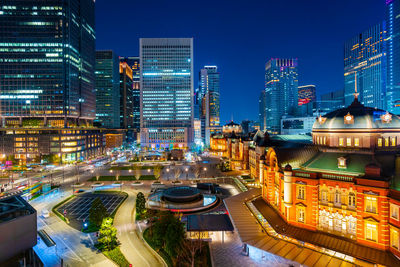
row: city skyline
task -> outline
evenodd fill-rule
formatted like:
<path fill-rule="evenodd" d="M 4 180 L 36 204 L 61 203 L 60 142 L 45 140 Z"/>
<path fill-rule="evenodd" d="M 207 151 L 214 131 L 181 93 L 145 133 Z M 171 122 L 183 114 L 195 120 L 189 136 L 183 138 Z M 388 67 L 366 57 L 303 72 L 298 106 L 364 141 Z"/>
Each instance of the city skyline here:
<path fill-rule="evenodd" d="M 157 2 L 162 8 L 155 10 L 158 17 L 164 18 L 164 14 L 180 14 L 173 18 L 164 19 L 143 23 L 146 12 L 141 12 L 131 20 L 124 16 L 112 16 L 114 22 L 98 19 L 128 8 L 132 5 L 123 1 L 118 1 L 111 7 L 100 2 L 96 3 L 97 27 L 97 49 L 114 49 L 115 42 L 119 42 L 116 52 L 120 55 L 132 55 L 138 51 L 139 37 L 194 37 L 194 73 L 198 73 L 203 65 L 218 65 L 221 73 L 221 125 L 233 118 L 235 122 L 245 119 L 257 119 L 258 110 L 257 103 L 259 92 L 263 89 L 264 77 L 263 71 L 265 63 L 271 58 L 279 57 L 286 58 L 299 58 L 299 84 L 315 84 L 318 88 L 318 97 L 325 93 L 342 89 L 344 85 L 343 70 L 343 46 L 345 41 L 374 24 L 381 22 L 385 17 L 385 5 L 383 1 L 336 1 L 332 3 L 329 11 L 319 12 L 325 4 L 318 1 L 310 1 L 306 4 L 295 1 L 288 1 L 280 3 L 259 3 L 242 10 L 240 5 L 232 3 L 228 6 L 223 3 L 216 3 L 210 11 L 198 6 L 200 12 L 190 13 L 187 5 L 180 5 L 181 1 L 175 1 L 169 5 L 156 1 L 145 3 L 135 3 L 135 10 L 148 10 L 153 2 Z M 138 30 L 133 31 L 129 36 L 119 35 L 113 32 L 111 25 L 129 23 L 138 24 Z M 279 12 L 285 12 L 290 19 L 277 23 L 272 20 L 279 18 Z M 236 97 L 243 89 L 242 84 L 246 84 L 246 97 Z M 359 5 L 363 5 L 363 12 L 358 12 Z M 237 39 L 237 30 L 240 31 L 241 40 Z M 304 19 L 307 13 L 313 19 Z M 320 25 L 315 25 L 315 20 L 321 21 Z M 194 85 L 199 80 L 195 74 Z M 269 24 L 274 27 L 262 28 Z M 200 18 L 195 14 L 205 14 Z M 230 106 L 238 106 L 234 111 Z M 292 7 L 285 11 L 286 6 Z M 204 16 L 209 19 L 203 21 Z M 230 12 L 225 12 L 225 7 Z M 335 16 L 339 12 L 341 16 Z M 295 38 L 292 44 L 291 38 Z"/>

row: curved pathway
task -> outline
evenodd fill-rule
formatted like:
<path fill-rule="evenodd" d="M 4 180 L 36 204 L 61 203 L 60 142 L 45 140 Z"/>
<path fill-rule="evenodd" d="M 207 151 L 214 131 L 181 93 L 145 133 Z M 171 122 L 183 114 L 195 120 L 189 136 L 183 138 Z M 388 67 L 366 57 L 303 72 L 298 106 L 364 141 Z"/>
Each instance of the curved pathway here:
<path fill-rule="evenodd" d="M 119 208 L 114 219 L 114 225 L 118 231 L 118 239 L 121 244 L 120 249 L 129 262 L 135 267 L 149 267 L 166 266 L 164 262 L 158 254 L 147 245 L 136 229 L 135 218 L 135 211 L 136 193 L 139 191 L 124 188 L 122 191 L 128 193 L 128 197 Z"/>

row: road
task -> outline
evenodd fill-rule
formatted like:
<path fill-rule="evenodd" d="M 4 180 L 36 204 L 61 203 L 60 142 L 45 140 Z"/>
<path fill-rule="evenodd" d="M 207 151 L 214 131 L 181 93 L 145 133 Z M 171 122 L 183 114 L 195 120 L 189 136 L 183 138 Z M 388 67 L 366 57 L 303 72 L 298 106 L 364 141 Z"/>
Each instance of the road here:
<path fill-rule="evenodd" d="M 131 189 L 124 189 L 123 191 L 128 193 L 128 197 L 120 207 L 115 215 L 114 224 L 118 231 L 118 238 L 121 243 L 120 249 L 127 259 L 133 266 L 144 267 L 149 267 L 166 266 L 165 264 L 155 252 L 145 244 L 136 228 L 135 219 L 135 205 L 137 190 Z"/>

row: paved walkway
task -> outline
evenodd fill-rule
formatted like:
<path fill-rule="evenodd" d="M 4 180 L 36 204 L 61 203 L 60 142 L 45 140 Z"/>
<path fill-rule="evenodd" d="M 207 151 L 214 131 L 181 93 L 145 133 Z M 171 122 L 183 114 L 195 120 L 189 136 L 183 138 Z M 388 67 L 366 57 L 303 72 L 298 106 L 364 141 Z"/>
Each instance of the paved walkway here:
<path fill-rule="evenodd" d="M 120 249 L 127 259 L 133 266 L 140 267 L 150 267 L 165 266 L 164 263 L 156 253 L 152 249 L 147 246 L 136 229 L 135 220 L 135 211 L 134 213 L 136 198 L 136 190 L 128 189 L 124 189 L 123 191 L 128 193 L 128 197 L 120 207 L 115 215 L 114 224 L 118 231 L 118 239 L 121 243 Z"/>
<path fill-rule="evenodd" d="M 214 266 L 219 267 L 262 267 L 260 266 L 288 267 L 292 262 L 280 257 L 273 254 L 262 251 L 254 251 L 249 255 L 253 255 L 256 257 L 251 257 L 241 254 L 243 249 L 241 240 L 236 232 L 232 233 L 225 233 L 225 242 L 223 243 L 216 241 L 211 243 L 211 252 L 213 260 Z M 256 253 L 260 253 L 260 255 L 255 255 Z"/>

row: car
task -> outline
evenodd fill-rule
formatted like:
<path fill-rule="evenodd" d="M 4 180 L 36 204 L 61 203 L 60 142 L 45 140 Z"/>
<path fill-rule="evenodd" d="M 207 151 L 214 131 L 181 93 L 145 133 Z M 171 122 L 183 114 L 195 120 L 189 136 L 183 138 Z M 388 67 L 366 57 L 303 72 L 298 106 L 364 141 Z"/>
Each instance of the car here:
<path fill-rule="evenodd" d="M 47 209 L 43 209 L 45 210 L 42 210 L 42 217 L 44 218 L 48 218 L 50 215 L 48 210 Z"/>
<path fill-rule="evenodd" d="M 82 193 L 86 191 L 83 189 L 79 189 L 74 192 L 75 193 Z"/>

